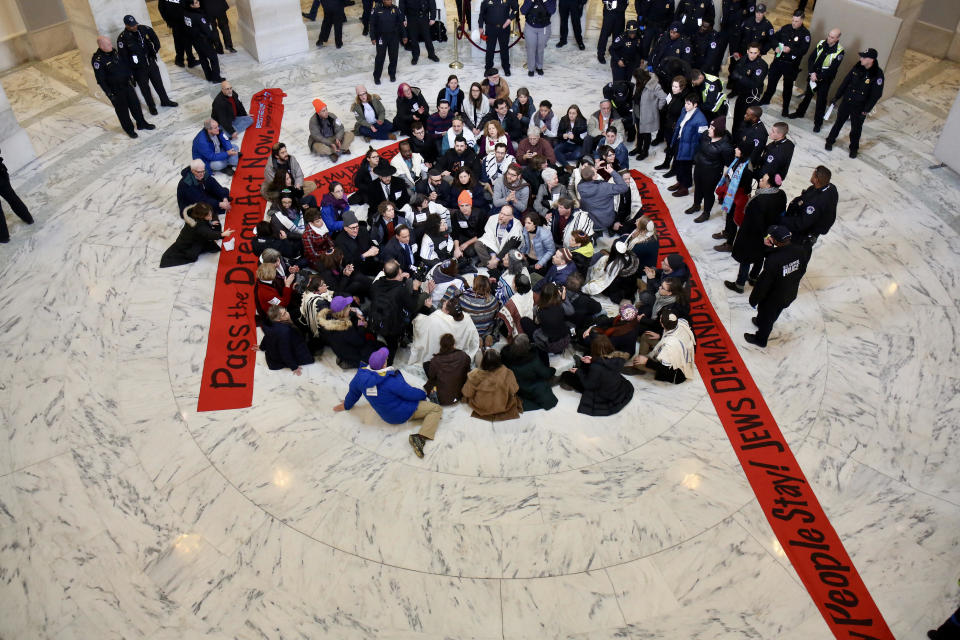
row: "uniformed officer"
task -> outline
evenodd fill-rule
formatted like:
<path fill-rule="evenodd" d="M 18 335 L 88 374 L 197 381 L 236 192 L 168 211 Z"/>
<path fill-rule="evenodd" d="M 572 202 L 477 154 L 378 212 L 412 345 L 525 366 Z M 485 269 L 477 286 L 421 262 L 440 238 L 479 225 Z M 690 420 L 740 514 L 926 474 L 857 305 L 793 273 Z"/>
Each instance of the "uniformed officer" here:
<path fill-rule="evenodd" d="M 27 206 L 19 197 L 14 190 L 10 182 L 8 170 L 3 160 L 2 156 L 0 156 L 0 198 L 6 200 L 8 204 L 16 215 L 27 224 L 33 224 L 34 220 L 31 215 Z M 4 211 L 2 206 L 0 206 L 0 243 L 8 243 L 10 238 Z"/>
<path fill-rule="evenodd" d="M 214 47 L 216 35 L 208 18 L 201 10 L 199 0 L 193 0 L 184 8 L 184 23 L 188 30 L 191 43 L 197 54 L 199 62 L 203 69 L 206 80 L 212 83 L 220 83 L 225 79 L 221 77 L 217 53 Z"/>
<path fill-rule="evenodd" d="M 400 0 L 399 9 L 404 17 L 404 23 L 412 55 L 411 65 L 416 65 L 419 59 L 420 51 L 419 41 L 421 37 L 424 39 L 428 57 L 431 61 L 440 62 L 435 52 L 431 35 L 430 28 L 435 22 L 438 16 L 435 0 Z"/>
<path fill-rule="evenodd" d="M 583 41 L 581 20 L 583 8 L 586 3 L 584 0 L 559 0 L 558 8 L 560 19 L 560 37 L 556 47 L 560 48 L 566 45 L 568 33 L 568 20 L 572 25 L 573 33 L 579 49 L 585 51 L 585 45 Z"/>
<path fill-rule="evenodd" d="M 722 35 L 713 28 L 714 24 L 711 19 L 704 19 L 700 27 L 692 37 L 691 42 L 693 53 L 691 65 L 709 74 L 719 75 L 722 62 L 724 45 Z"/>
<path fill-rule="evenodd" d="M 747 49 L 751 43 L 758 43 L 760 55 L 765 55 L 770 48 L 773 37 L 775 33 L 773 26 L 765 16 L 766 8 L 765 4 L 757 4 L 754 13 L 749 17 L 738 27 L 733 35 L 730 46 L 730 52 L 731 56 L 728 70 L 731 75 L 746 53 Z"/>
<path fill-rule="evenodd" d="M 625 14 L 627 6 L 627 0 L 603 0 L 602 20 L 601 31 L 598 39 L 597 50 L 598 61 L 602 64 L 606 63 L 605 53 L 607 49 L 608 38 L 612 37 L 614 41 L 623 33 L 625 26 Z"/>
<path fill-rule="evenodd" d="M 184 55 L 186 55 L 187 66 L 192 68 L 200 64 L 194 56 L 189 31 L 184 22 L 184 6 L 181 0 L 158 0 L 158 7 L 160 14 L 171 31 L 174 42 L 175 54 L 174 63 L 180 67 L 184 67 Z"/>
<path fill-rule="evenodd" d="M 380 84 L 385 57 L 389 54 L 388 73 L 391 82 L 395 82 L 398 50 L 401 38 L 405 44 L 407 40 L 403 26 L 403 15 L 393 4 L 393 0 L 383 0 L 383 2 L 374 9 L 370 19 L 370 38 L 376 49 L 375 65 L 373 74 L 375 83 Z"/>
<path fill-rule="evenodd" d="M 626 142 L 633 142 L 636 135 L 636 129 L 632 112 L 634 85 L 631 80 L 615 81 L 606 84 L 603 89 L 603 95 L 605 99 L 610 101 L 613 108 L 619 116 L 623 125 L 627 138 Z M 614 56 L 613 50 L 610 56 Z"/>
<path fill-rule="evenodd" d="M 764 90 L 764 84 L 768 71 L 768 65 L 760 56 L 760 45 L 754 42 L 749 45 L 746 51 L 746 56 L 735 67 L 729 78 L 729 82 L 733 91 L 737 96 L 733 114 L 734 120 L 732 130 L 734 137 L 736 137 L 748 105 L 758 105 Z"/>
<path fill-rule="evenodd" d="M 97 37 L 98 49 L 93 55 L 91 60 L 96 80 L 113 105 L 121 125 L 129 137 L 134 138 L 138 137 L 130 118 L 132 113 L 137 129 L 150 130 L 157 128 L 152 124 L 147 122 L 144 117 L 139 100 L 133 88 L 135 81 L 133 73 L 114 48 L 110 38 L 103 36 Z"/>
<path fill-rule="evenodd" d="M 615 38 L 610 48 L 612 75 L 614 82 L 630 82 L 635 69 L 639 66 L 642 58 L 641 51 L 641 41 L 638 35 L 638 26 L 636 21 L 631 20 L 627 23 L 625 32 Z"/>
<path fill-rule="evenodd" d="M 691 36 L 698 31 L 704 21 L 708 21 L 713 24 L 715 17 L 715 8 L 712 0 L 682 0 L 678 3 L 675 16 L 675 20 L 681 23 L 681 31 L 684 35 Z"/>
<path fill-rule="evenodd" d="M 755 174 L 751 167 L 760 167 L 763 149 L 767 146 L 768 134 L 766 128 L 761 121 L 762 109 L 757 106 L 751 106 L 746 109 L 741 126 L 737 134 L 733 136 L 736 158 L 747 163 L 740 180 L 741 185 L 748 184 L 752 181 Z M 718 251 L 730 252 L 738 228 L 734 220 L 734 213 L 735 207 L 731 207 L 727 214 L 723 231 L 712 234 L 712 238 L 725 241 L 713 248 Z"/>
<path fill-rule="evenodd" d="M 712 122 L 717 116 L 726 116 L 728 112 L 727 98 L 723 90 L 723 86 L 720 78 L 714 75 L 705 73 L 699 69 L 693 69 L 690 74 L 691 86 L 700 90 L 701 94 L 701 110 L 706 117 L 708 122 Z"/>
<path fill-rule="evenodd" d="M 816 167 L 810 179 L 810 186 L 790 202 L 780 222 L 790 230 L 794 237 L 794 242 L 804 247 L 806 254 L 803 267 L 805 273 L 814 246 L 821 235 L 826 235 L 836 220 L 837 206 L 839 196 L 836 188 L 831 182 L 832 174 L 830 170 L 821 165 Z"/>
<path fill-rule="evenodd" d="M 753 174 L 758 176 L 767 175 L 772 177 L 779 176 L 782 181 L 786 179 L 792 159 L 795 147 L 794 143 L 786 138 L 790 128 L 786 122 L 777 122 L 770 128 L 769 141 L 762 152 L 759 166 Z"/>
<path fill-rule="evenodd" d="M 643 58 L 648 59 L 653 46 L 662 34 L 667 31 L 670 24 L 674 21 L 675 7 L 675 0 L 634 0 L 639 22 L 645 26 L 641 45 Z"/>
<path fill-rule="evenodd" d="M 748 343 L 761 347 L 766 347 L 770 332 L 779 315 L 796 299 L 803 272 L 805 252 L 802 247 L 791 242 L 792 235 L 790 230 L 782 225 L 772 225 L 768 230 L 764 243 L 773 250 L 765 256 L 763 268 L 749 298 L 750 305 L 757 309 L 757 316 L 752 319 L 757 328 L 756 333 L 745 333 L 744 338 Z"/>
<path fill-rule="evenodd" d="M 667 87 L 675 74 L 672 71 L 671 57 L 688 63 L 692 59 L 693 53 L 692 47 L 688 38 L 680 33 L 681 24 L 675 21 L 670 27 L 668 31 L 662 34 L 654 46 L 650 54 L 648 65 L 661 80 L 661 84 Z"/>
<path fill-rule="evenodd" d="M 826 140 L 825 149 L 829 151 L 849 117 L 851 124 L 849 154 L 850 158 L 857 158 L 862 128 L 865 118 L 881 97 L 883 90 L 884 75 L 877 62 L 878 51 L 871 48 L 859 53 L 859 63 L 852 68 L 838 89 L 831 103 L 835 105 L 841 100 L 836 120 Z"/>
<path fill-rule="evenodd" d="M 501 62 L 505 76 L 510 76 L 509 43 L 511 22 L 519 16 L 517 0 L 483 0 L 480 7 L 478 17 L 478 24 L 481 34 L 486 34 L 486 55 L 485 59 L 487 68 L 494 67 L 494 54 L 498 48 L 500 52 Z"/>
<path fill-rule="evenodd" d="M 749 0 L 723 0 L 720 27 L 720 32 L 722 39 L 724 49 L 730 44 L 732 55 L 735 44 L 734 37 L 737 30 L 744 21 L 754 13 L 755 7 L 753 2 Z"/>
<path fill-rule="evenodd" d="M 814 119 L 814 132 L 819 132 L 821 128 L 829 95 L 829 89 L 838 71 L 845 52 L 839 42 L 841 34 L 840 30 L 834 29 L 828 33 L 826 39 L 819 41 L 808 58 L 808 84 L 804 95 L 796 111 L 787 116 L 792 119 L 803 117 L 815 92 L 817 96 Z"/>
<path fill-rule="evenodd" d="M 789 112 L 789 107 L 792 96 L 794 82 L 799 72 L 799 68 L 803 58 L 810 46 L 811 40 L 810 32 L 803 25 L 803 13 L 798 11 L 792 15 L 791 24 L 783 26 L 776 34 L 774 38 L 776 43 L 776 56 L 770 67 L 767 88 L 761 100 L 762 105 L 769 104 L 782 76 L 783 80 L 783 99 L 782 114 L 785 118 Z"/>
<path fill-rule="evenodd" d="M 177 103 L 170 100 L 165 90 L 157 63 L 157 53 L 161 46 L 159 38 L 151 27 L 144 25 L 139 25 L 133 15 L 127 15 L 123 18 L 125 27 L 117 39 L 117 50 L 121 57 L 133 71 L 136 82 L 151 114 L 156 116 L 158 112 L 155 105 L 150 87 L 151 82 L 158 95 L 161 106 L 176 107 Z"/>

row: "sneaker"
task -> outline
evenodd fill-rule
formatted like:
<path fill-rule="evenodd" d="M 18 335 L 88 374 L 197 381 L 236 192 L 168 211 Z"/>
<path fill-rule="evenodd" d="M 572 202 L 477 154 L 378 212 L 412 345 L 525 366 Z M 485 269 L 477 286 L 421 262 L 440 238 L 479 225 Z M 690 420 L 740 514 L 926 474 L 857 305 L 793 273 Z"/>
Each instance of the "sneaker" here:
<path fill-rule="evenodd" d="M 422 435 L 418 434 L 411 434 L 408 439 L 408 441 L 414 450 L 417 457 L 422 459 L 424 456 L 423 446 L 426 439 Z"/>
<path fill-rule="evenodd" d="M 724 281 L 724 286 L 728 289 L 736 292 L 741 294 L 744 293 L 744 288 L 740 285 L 735 282 L 731 281 Z"/>
<path fill-rule="evenodd" d="M 748 343 L 763 348 L 767 346 L 766 342 L 761 342 L 756 334 L 748 333 L 744 333 L 744 340 Z"/>

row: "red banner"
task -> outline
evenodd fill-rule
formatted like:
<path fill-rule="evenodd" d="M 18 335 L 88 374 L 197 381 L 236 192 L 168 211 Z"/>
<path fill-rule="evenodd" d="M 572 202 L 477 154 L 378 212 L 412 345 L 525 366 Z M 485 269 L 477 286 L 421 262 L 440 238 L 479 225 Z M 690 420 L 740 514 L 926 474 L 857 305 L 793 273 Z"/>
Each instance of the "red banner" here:
<path fill-rule="evenodd" d="M 654 221 L 661 239 L 661 254 L 680 253 L 691 271 L 691 325 L 697 340 L 696 364 L 725 430 L 760 505 L 780 544 L 835 637 L 880 640 L 893 640 L 892 634 L 813 492 L 734 344 L 705 294 L 693 262 L 654 183 L 639 171 L 632 171 L 644 203 L 643 213 Z"/>
<path fill-rule="evenodd" d="M 248 112 L 254 123 L 245 131 L 241 147 L 241 156 L 231 187 L 232 206 L 223 223 L 224 228 L 234 229 L 235 250 L 220 252 L 208 340 L 197 410 L 202 411 L 248 408 L 252 402 L 255 354 L 251 349 L 256 343 L 254 288 L 258 259 L 251 247 L 255 225 L 263 219 L 264 200 L 260 193 L 265 168 L 273 146 L 278 140 L 283 112 L 284 93 L 278 89 L 265 89 L 253 96 Z"/>
<path fill-rule="evenodd" d="M 345 192 L 350 193 L 353 189 L 354 179 L 360 164 L 364 159 L 367 149 L 349 160 L 306 178 L 317 183 L 316 198 L 319 203 L 322 194 L 328 191 L 330 183 L 337 182 L 344 186 Z M 379 155 L 389 161 L 398 153 L 398 142 L 376 149 Z"/>

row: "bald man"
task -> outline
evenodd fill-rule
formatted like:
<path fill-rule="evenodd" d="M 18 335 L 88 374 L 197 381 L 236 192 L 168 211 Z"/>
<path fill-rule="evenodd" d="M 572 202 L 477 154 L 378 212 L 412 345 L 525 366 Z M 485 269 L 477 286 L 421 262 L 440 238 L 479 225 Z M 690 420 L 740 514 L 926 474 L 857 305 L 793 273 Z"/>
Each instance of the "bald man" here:
<path fill-rule="evenodd" d="M 231 140 L 236 140 L 243 131 L 253 124 L 253 118 L 247 114 L 242 101 L 237 94 L 229 80 L 224 80 L 221 84 L 221 90 L 213 100 L 211 117 L 218 122 L 223 130 L 230 136 Z"/>
<path fill-rule="evenodd" d="M 828 100 L 829 89 L 838 71 L 844 56 L 844 49 L 839 42 L 841 35 L 840 29 L 833 29 L 828 34 L 826 39 L 819 41 L 808 58 L 808 84 L 804 95 L 795 112 L 787 116 L 792 119 L 804 117 L 813 95 L 817 96 L 814 119 L 814 132 L 820 132 Z"/>
<path fill-rule="evenodd" d="M 134 90 L 135 78 L 132 70 L 115 51 L 111 39 L 100 35 L 97 39 L 98 49 L 93 55 L 91 62 L 97 83 L 112 103 L 122 127 L 129 137 L 134 138 L 139 137 L 130 118 L 131 113 L 136 123 L 136 129 L 145 130 L 155 129 L 155 125 L 149 123 L 145 120 L 139 100 Z"/>

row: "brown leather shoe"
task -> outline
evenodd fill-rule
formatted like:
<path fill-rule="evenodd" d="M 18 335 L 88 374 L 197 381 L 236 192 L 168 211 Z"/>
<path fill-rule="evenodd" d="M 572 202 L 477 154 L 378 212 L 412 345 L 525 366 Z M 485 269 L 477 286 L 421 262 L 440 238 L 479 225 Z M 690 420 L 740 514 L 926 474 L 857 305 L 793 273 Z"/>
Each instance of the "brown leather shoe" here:
<path fill-rule="evenodd" d="M 724 239 L 726 237 L 724 233 L 721 231 L 722 232 L 713 233 L 711 237 L 718 240 L 720 239 Z"/>
<path fill-rule="evenodd" d="M 680 182 L 679 184 L 678 182 L 666 188 L 670 191 L 674 191 L 681 188 Z"/>
<path fill-rule="evenodd" d="M 692 220 L 695 223 L 701 223 L 705 222 L 710 219 L 710 215 L 708 212 L 704 212 Z"/>
<path fill-rule="evenodd" d="M 715 246 L 714 249 L 720 252 L 732 252 L 732 247 L 729 243 L 725 242 Z"/>
<path fill-rule="evenodd" d="M 683 197 L 689 195 L 689 191 L 687 187 L 681 187 L 673 192 L 673 197 Z"/>

